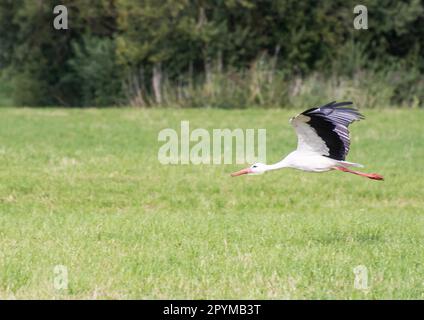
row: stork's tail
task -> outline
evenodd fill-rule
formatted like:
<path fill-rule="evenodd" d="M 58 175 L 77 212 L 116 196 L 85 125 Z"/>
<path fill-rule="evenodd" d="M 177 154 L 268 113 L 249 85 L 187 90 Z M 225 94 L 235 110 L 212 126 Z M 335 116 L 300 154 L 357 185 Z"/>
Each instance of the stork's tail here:
<path fill-rule="evenodd" d="M 356 163 L 345 161 L 338 161 L 339 164 L 344 167 L 356 167 L 363 168 L 364 166 L 362 164 Z"/>

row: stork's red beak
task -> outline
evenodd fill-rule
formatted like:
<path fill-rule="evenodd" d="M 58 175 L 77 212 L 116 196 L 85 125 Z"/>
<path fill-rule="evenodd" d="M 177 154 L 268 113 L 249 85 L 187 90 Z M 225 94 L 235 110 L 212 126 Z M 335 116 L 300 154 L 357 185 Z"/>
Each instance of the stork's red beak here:
<path fill-rule="evenodd" d="M 233 177 L 238 176 L 246 174 L 251 173 L 251 169 L 249 168 L 245 168 L 247 169 L 243 169 L 239 171 L 235 172 L 230 175 Z"/>

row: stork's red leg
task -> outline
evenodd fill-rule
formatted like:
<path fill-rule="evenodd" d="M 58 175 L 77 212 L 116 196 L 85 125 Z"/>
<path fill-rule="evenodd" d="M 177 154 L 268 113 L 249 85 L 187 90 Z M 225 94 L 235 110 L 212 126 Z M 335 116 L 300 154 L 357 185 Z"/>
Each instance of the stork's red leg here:
<path fill-rule="evenodd" d="M 383 176 L 375 173 L 371 173 L 371 174 L 361 172 L 348 169 L 349 168 L 339 166 L 335 166 L 334 169 L 341 171 L 350 173 L 361 176 L 366 177 L 370 179 L 377 180 L 384 180 Z"/>

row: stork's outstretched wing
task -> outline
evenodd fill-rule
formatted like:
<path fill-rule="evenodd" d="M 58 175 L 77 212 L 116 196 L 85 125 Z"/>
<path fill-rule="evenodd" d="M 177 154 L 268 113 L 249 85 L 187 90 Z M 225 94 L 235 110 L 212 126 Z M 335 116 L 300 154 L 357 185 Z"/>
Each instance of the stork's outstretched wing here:
<path fill-rule="evenodd" d="M 365 118 L 356 109 L 343 107 L 348 105 L 352 105 L 352 102 L 346 102 L 336 103 L 335 101 L 320 107 L 309 109 L 291 119 L 290 122 L 294 128 L 298 137 L 298 143 L 297 150 L 302 151 L 316 152 L 323 156 L 327 156 L 333 159 L 340 160 L 345 160 L 346 156 L 349 152 L 350 142 L 348 127 L 350 123 Z"/>

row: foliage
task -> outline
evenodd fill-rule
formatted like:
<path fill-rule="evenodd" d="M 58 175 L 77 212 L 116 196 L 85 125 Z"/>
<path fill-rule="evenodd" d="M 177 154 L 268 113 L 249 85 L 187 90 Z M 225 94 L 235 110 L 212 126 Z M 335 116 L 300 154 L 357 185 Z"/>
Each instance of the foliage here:
<path fill-rule="evenodd" d="M 387 83 L 390 104 L 410 105 L 414 100 L 423 105 L 424 37 L 424 3 L 419 0 L 404 0 L 363 1 L 369 13 L 367 30 L 354 30 L 353 25 L 355 0 L 335 1 L 260 0 L 180 1 L 129 0 L 62 1 L 69 10 L 69 30 L 55 30 L 52 26 L 54 1 L 3 0 L 0 4 L 0 67 L 11 69 L 14 76 L 15 100 L 17 104 L 34 105 L 94 105 L 129 104 L 145 106 L 167 105 L 254 106 L 282 106 L 291 101 L 287 88 L 297 84 L 289 79 L 302 79 L 303 83 L 317 78 L 316 73 L 330 85 L 341 78 L 356 81 L 358 74 L 365 75 L 368 82 L 386 81 L 378 84 L 381 88 Z M 268 68 L 276 77 L 257 84 L 264 78 L 246 78 L 257 74 L 254 70 L 264 56 L 273 62 Z M 241 92 L 252 85 L 260 87 L 273 97 L 269 99 Z M 199 90 L 220 92 L 221 96 L 206 100 L 204 104 L 196 96 Z M 227 78 L 232 76 L 245 82 L 240 85 Z M 182 103 L 183 92 L 194 92 Z M 282 82 L 287 83 L 278 94 L 274 93 Z M 314 83 L 315 91 L 319 91 L 320 83 Z M 209 89 L 221 84 L 221 88 Z"/>
<path fill-rule="evenodd" d="M 5 71 L 5 70 L 1 71 L 0 72 L 0 107 L 5 106 L 9 106 L 13 105 L 13 102 L 11 98 L 11 93 L 12 89 L 11 87 L 10 78 Z"/>
<path fill-rule="evenodd" d="M 68 61 L 71 71 L 70 76 L 76 78 L 81 85 L 81 105 L 93 105 L 97 106 L 114 105 L 118 103 L 122 97 L 120 97 L 122 84 L 119 80 L 120 74 L 115 55 L 115 43 L 113 39 L 105 38 L 100 38 L 85 36 L 81 43 L 73 42 L 73 57 Z"/>

